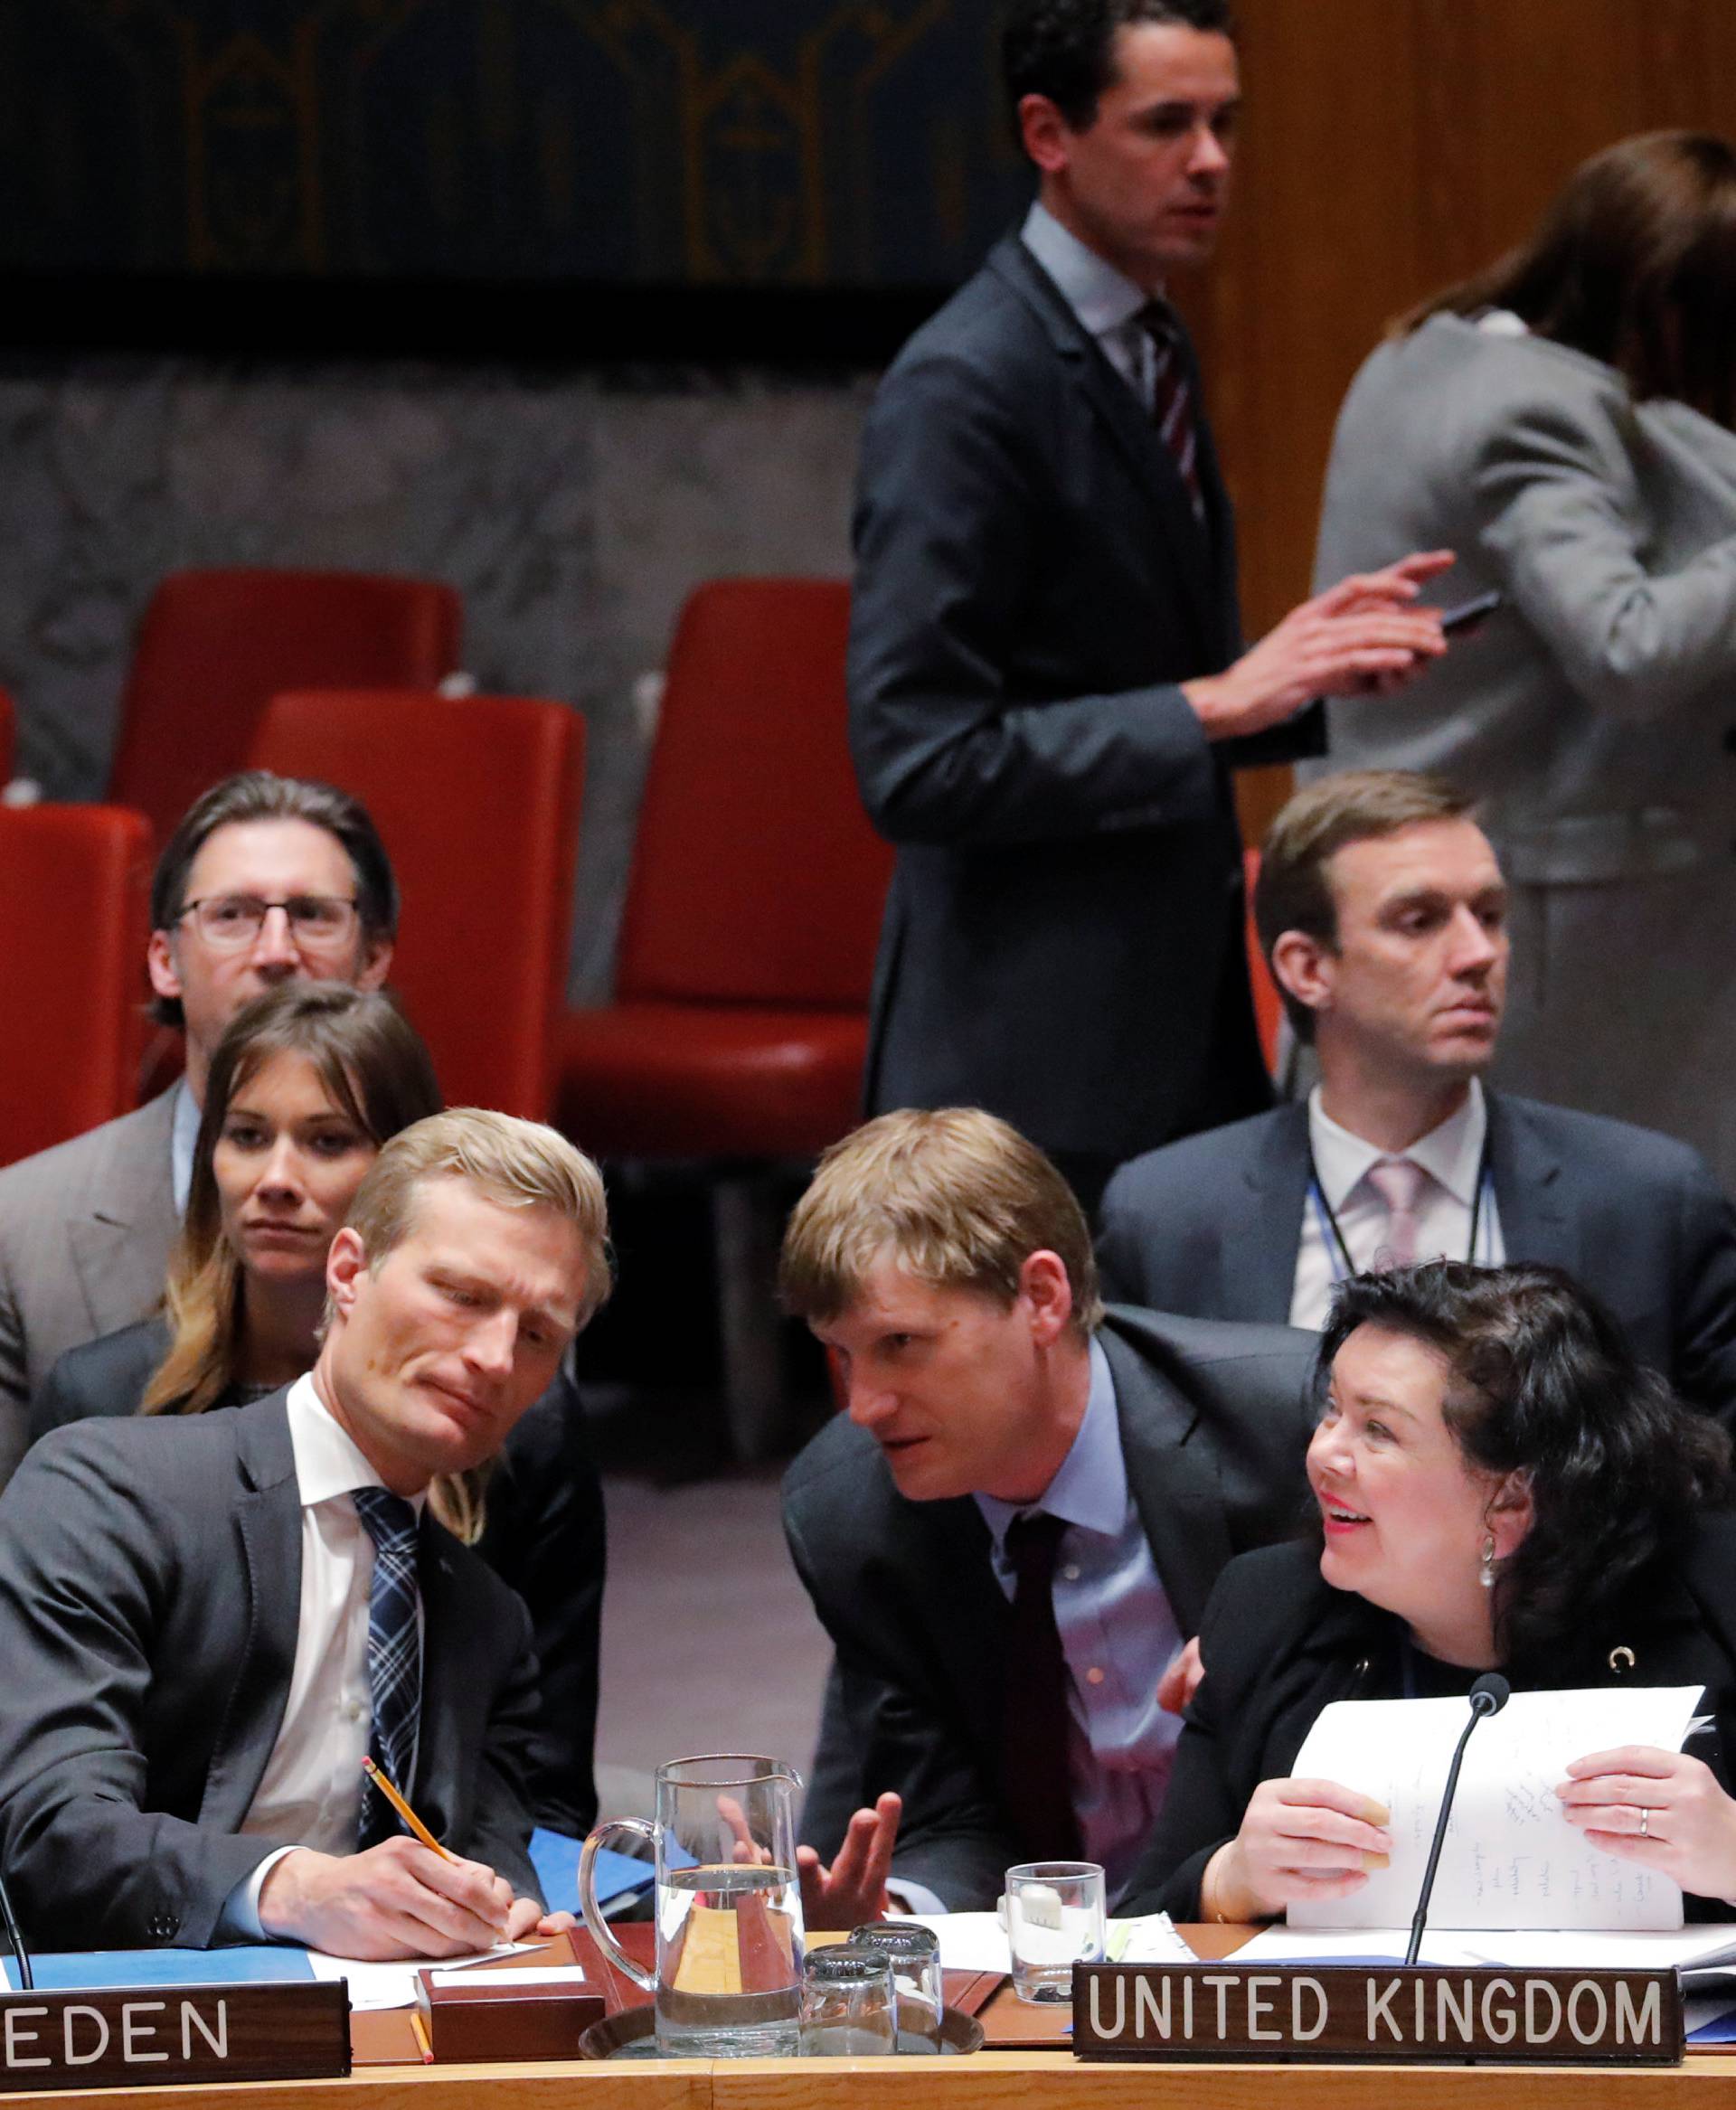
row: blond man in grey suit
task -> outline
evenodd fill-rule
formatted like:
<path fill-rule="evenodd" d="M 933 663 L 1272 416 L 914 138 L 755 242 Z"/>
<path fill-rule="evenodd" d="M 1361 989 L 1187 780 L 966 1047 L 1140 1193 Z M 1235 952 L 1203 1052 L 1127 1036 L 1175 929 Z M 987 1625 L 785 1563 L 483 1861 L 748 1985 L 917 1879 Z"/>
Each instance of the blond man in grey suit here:
<path fill-rule="evenodd" d="M 158 1020 L 185 1031 L 184 1076 L 142 1108 L 0 1172 L 0 1485 L 9 1477 L 25 1446 L 28 1403 L 61 1352 L 143 1318 L 159 1301 L 187 1184 L 208 1061 L 225 1025 L 246 1001 L 295 976 L 378 987 L 389 968 L 399 909 L 396 885 L 383 844 L 361 804 L 329 787 L 248 771 L 218 784 L 193 805 L 165 848 L 154 876 L 147 965 Z"/>

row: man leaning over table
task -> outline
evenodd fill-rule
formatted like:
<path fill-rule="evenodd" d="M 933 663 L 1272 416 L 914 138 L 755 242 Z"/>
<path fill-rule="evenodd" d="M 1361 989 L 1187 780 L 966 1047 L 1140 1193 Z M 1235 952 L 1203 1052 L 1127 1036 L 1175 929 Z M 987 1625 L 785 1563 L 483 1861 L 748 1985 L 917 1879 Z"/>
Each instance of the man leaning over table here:
<path fill-rule="evenodd" d="M 1309 1340 L 1284 1328 L 1190 1321 L 1099 1305 L 1088 1229 L 1072 1192 L 1049 1159 L 1004 1122 L 976 1108 L 883 1114 L 831 1149 L 791 1220 L 781 1260 L 781 1295 L 831 1352 L 844 1410 L 807 1446 L 784 1480 L 785 1522 L 793 1559 L 837 1652 L 804 1829 L 821 1851 L 844 1837 L 840 1866 L 859 1864 L 873 1816 L 857 1805 L 880 1790 L 878 1845 L 906 1906 L 956 1910 L 992 1905 L 1012 1862 L 1082 1854 L 1106 1865 L 1112 1893 L 1130 1869 L 1160 1808 L 1178 1733 L 1179 1661 L 1219 1571 L 1234 1552 L 1286 1537 L 1301 1513 Z"/>
<path fill-rule="evenodd" d="M 328 1328 L 313 1372 L 251 1406 L 193 1418 L 92 1419 L 52 1432 L 32 1450 L 0 1502 L 0 1853 L 27 1940 L 46 1947 L 137 1946 L 280 1937 L 359 1958 L 462 1954 L 546 1924 L 534 1893 L 524 1778 L 537 1694 L 528 1620 L 520 1600 L 425 1510 L 430 1482 L 482 1466 L 539 1395 L 609 1286 L 604 1195 L 597 1168 L 550 1128 L 465 1108 L 421 1121 L 389 1141 L 363 1185 L 328 1258 Z M 417 1843 L 362 1778 L 371 1754 L 454 1858 Z"/>

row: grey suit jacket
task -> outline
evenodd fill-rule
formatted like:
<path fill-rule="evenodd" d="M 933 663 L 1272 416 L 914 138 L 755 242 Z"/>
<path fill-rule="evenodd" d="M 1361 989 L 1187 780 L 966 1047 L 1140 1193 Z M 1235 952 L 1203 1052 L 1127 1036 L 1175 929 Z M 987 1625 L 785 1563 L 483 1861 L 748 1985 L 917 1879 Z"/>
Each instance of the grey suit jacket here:
<path fill-rule="evenodd" d="M 1622 1323 L 1637 1355 L 1668 1377 L 1683 1395 L 1736 1429 L 1736 1214 L 1699 1154 L 1670 1138 L 1622 1124 L 1495 1092 L 1487 1094 L 1489 1160 L 1507 1258 L 1557 1265 L 1580 1279 Z M 1285 1321 L 1290 1307 L 1309 1170 L 1307 1106 L 1297 1104 L 1154 1151 L 1119 1169 L 1104 1194 L 1098 1255 L 1107 1294 L 1217 1320 Z"/>
<path fill-rule="evenodd" d="M 137 1321 L 159 1304 L 176 1230 L 170 1159 L 175 1092 L 173 1088 L 137 1110 L 0 1171 L 0 1485 L 4 1485 L 25 1447 L 25 1410 L 57 1358 L 68 1349 Z"/>
<path fill-rule="evenodd" d="M 301 1562 L 300 1507 L 283 1393 L 249 1407 L 182 1420 L 92 1420 L 53 1433 L 33 1449 L 0 1501 L 0 1852 L 27 1938 L 47 1949 L 210 1943 L 230 1891 L 284 1840 L 240 1833 L 281 1724 L 296 1650 Z M 536 1707 L 536 1674 L 524 1606 L 477 1559 L 425 1518 L 419 1567 L 426 1627 L 419 1759 L 408 1793 L 438 1837 L 499 1870 L 521 1895 L 536 1895 L 527 1851 L 531 1821 L 521 1782 Z"/>
<path fill-rule="evenodd" d="M 1497 1080 L 1531 1096 L 1645 1124 L 1694 1143 L 1736 1188 L 1736 1099 L 1722 1087 L 1736 1022 L 1736 436 L 1677 404 L 1636 405 L 1614 371 L 1543 338 L 1499 336 L 1444 316 L 1376 351 L 1356 378 L 1341 413 L 1328 474 L 1316 570 L 1322 580 L 1417 547 L 1452 546 L 1460 562 L 1429 591 L 1443 602 L 1497 586 L 1510 604 L 1396 699 L 1330 705 L 1331 766 L 1436 768 L 1470 793 L 1513 886 L 1513 959 Z"/>
<path fill-rule="evenodd" d="M 917 1503 L 899 1494 L 874 1440 L 841 1416 L 821 1431 L 791 1465 L 784 1482 L 784 1521 L 794 1562 L 837 1652 L 804 1832 L 825 1854 L 835 1849 L 854 1808 L 891 1788 L 905 1804 L 894 1872 L 934 1889 L 955 1910 L 992 1905 L 1015 1852 L 1002 1800 L 1004 1676 L 1011 1609 L 993 1575 L 988 1530 L 971 1498 Z M 1314 1417 L 1307 1396 L 1314 1340 L 1287 1328 L 1222 1326 L 1118 1308 L 1099 1333 L 1113 1373 L 1127 1477 L 1163 1584 L 1182 1631 L 1194 1634 L 1216 1577 L 1233 1553 L 1284 1537 L 1299 1521 L 1305 1488 L 1301 1460 Z"/>
<path fill-rule="evenodd" d="M 1239 651 L 1232 523 L 1207 428 L 1201 420 L 1199 464 L 1208 517 L 1200 528 L 1177 471 L 1139 404 L 1021 240 L 1010 239 L 905 348 L 882 381 L 865 427 L 854 530 L 856 562 L 849 658 L 852 752 L 870 818 L 898 846 L 873 991 L 866 1086 L 869 1109 L 973 1102 L 1002 1115 L 1050 1150 L 1116 1158 L 1168 1137 L 1208 1091 L 1227 1112 L 1269 1103 L 1244 970 L 1240 842 L 1222 749 L 1210 746 L 1178 683 L 1221 668 Z"/>

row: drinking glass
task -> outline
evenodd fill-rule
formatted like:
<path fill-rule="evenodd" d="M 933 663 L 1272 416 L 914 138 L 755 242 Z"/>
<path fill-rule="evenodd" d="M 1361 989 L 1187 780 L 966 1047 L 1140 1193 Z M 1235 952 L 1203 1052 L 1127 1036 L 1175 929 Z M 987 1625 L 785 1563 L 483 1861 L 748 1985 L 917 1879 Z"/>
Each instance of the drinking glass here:
<path fill-rule="evenodd" d="M 801 2020 L 801 2050 L 806 2057 L 844 2057 L 890 2054 L 897 2049 L 892 1960 L 882 1951 L 852 1941 L 810 1951 L 805 1962 Z"/>
<path fill-rule="evenodd" d="M 665 2055 L 710 2058 L 793 2055 L 799 2049 L 803 1931 L 795 1851 L 801 1776 L 781 1762 L 757 1756 L 715 1755 L 670 1761 L 656 1772 L 656 1823 L 631 1818 L 600 1825 L 590 1834 L 580 1861 L 580 1898 L 586 1926 L 609 1962 L 656 1998 L 656 2035 Z M 598 1849 L 621 1832 L 636 1834 L 651 1845 L 656 1870 L 656 1969 L 647 1974 L 621 1950 L 597 1905 L 594 1870 Z"/>
<path fill-rule="evenodd" d="M 1033 2003 L 1071 2001 L 1074 1963 L 1102 1960 L 1106 1936 L 1105 1870 L 1099 1864 L 1057 1860 L 1021 1864 L 1006 1870 L 1005 1907 L 1015 1995 Z"/>
<path fill-rule="evenodd" d="M 892 1962 L 898 2049 L 901 2052 L 931 2052 L 939 2050 L 941 2020 L 945 2003 L 944 1983 L 938 1936 L 931 1929 L 912 1921 L 888 1919 L 858 1926 L 850 1936 L 852 1944 L 879 1949 Z"/>

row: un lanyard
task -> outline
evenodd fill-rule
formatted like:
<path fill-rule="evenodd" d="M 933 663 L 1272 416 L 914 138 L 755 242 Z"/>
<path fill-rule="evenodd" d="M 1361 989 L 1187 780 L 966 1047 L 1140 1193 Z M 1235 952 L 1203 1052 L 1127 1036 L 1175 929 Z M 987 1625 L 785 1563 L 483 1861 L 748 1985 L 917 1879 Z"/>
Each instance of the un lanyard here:
<path fill-rule="evenodd" d="M 1336 1216 L 1326 1196 L 1310 1148 L 1307 1200 L 1314 1210 L 1335 1285 L 1359 1271 L 1350 1251 Z M 1485 1198 L 1493 1196 L 1493 1176 L 1486 1138 L 1476 1185 L 1466 1261 L 1477 1264 L 1479 1238 L 1486 1247 L 1491 1239 L 1490 1212 L 1485 1212 Z M 1490 1255 L 1485 1250 L 1480 1265 L 1490 1265 Z"/>

